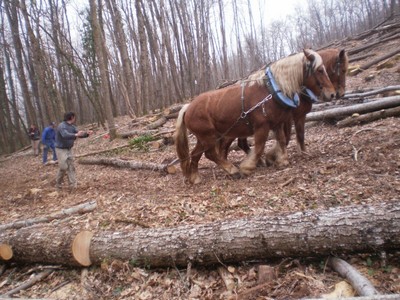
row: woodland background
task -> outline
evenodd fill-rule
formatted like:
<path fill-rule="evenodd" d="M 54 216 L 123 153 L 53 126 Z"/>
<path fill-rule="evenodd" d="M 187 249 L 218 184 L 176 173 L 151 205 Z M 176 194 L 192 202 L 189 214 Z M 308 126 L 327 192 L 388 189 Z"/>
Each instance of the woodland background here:
<path fill-rule="evenodd" d="M 256 68 L 306 47 L 317 48 L 331 41 L 354 35 L 362 31 L 373 27 L 399 12 L 400 2 L 395 0 L 332 0 L 328 1 L 308 0 L 305 6 L 296 8 L 296 14 L 283 19 L 268 23 L 268 10 L 262 13 L 265 19 L 255 22 L 249 0 L 137 0 L 133 1 L 91 0 L 82 3 L 77 16 L 70 13 L 77 6 L 67 0 L 0 0 L 0 153 L 11 153 L 30 143 L 25 132 L 31 123 L 36 124 L 42 129 L 51 121 L 60 121 L 65 111 L 76 111 L 80 123 L 96 122 L 108 128 L 111 138 L 116 137 L 115 117 L 124 116 L 137 117 L 188 99 L 204 91 L 214 88 L 225 81 L 243 77 Z"/>

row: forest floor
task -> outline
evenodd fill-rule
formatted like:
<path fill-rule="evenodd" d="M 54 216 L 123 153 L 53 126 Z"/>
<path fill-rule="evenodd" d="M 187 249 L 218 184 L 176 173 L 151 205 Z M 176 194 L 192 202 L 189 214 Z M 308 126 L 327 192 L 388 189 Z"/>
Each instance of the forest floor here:
<path fill-rule="evenodd" d="M 342 128 L 322 121 L 306 129 L 306 143 L 308 154 L 299 153 L 293 136 L 288 148 L 290 165 L 284 168 L 260 167 L 250 176 L 237 180 L 231 179 L 213 163 L 202 157 L 200 163 L 201 184 L 193 186 L 185 184 L 179 166 L 176 174 L 163 174 L 157 171 L 125 169 L 99 165 L 83 165 L 75 161 L 77 177 L 79 182 L 77 190 L 71 191 L 66 187 L 61 190 L 54 189 L 57 165 L 42 166 L 41 157 L 33 157 L 30 149 L 0 159 L 0 216 L 1 224 L 43 216 L 92 200 L 98 201 L 96 210 L 90 213 L 69 218 L 67 222 L 95 232 L 100 230 L 131 231 L 143 227 L 155 228 L 172 227 L 185 224 L 201 224 L 216 221 L 349 206 L 357 204 L 372 205 L 384 202 L 399 201 L 400 189 L 400 117 L 393 117 L 362 125 Z M 335 284 L 345 280 L 327 266 L 325 257 L 291 258 L 258 262 L 244 262 L 231 266 L 236 285 L 233 291 L 228 293 L 216 267 L 192 267 L 190 281 L 186 280 L 187 269 L 174 268 L 162 269 L 140 268 L 125 262 L 110 262 L 87 268 L 57 268 L 46 278 L 32 287 L 14 295 L 23 298 L 80 299 L 296 299 L 304 297 L 316 297 L 333 292 Z M 383 294 L 400 293 L 400 251 L 382 256 L 378 253 L 340 256 L 350 263 L 372 282 L 376 289 Z M 347 90 L 352 91 L 396 85 L 400 82 L 400 59 L 392 66 L 378 71 L 374 66 L 357 75 L 348 77 Z M 160 164 L 173 161 L 176 157 L 174 146 L 168 145 L 159 149 L 141 150 L 131 147 L 107 153 L 109 157 L 129 159 Z M 6 265 L 0 277 L 0 296 L 29 278 L 32 273 L 41 269 L 40 265 L 17 265 L 12 263 Z M 126 139 L 109 140 L 105 130 L 98 128 L 91 137 L 77 141 L 73 150 L 76 155 L 107 149 L 126 144 Z M 260 264 L 275 267 L 276 276 L 268 285 L 244 297 L 243 292 L 257 285 L 257 271 Z M 143 117 L 139 123 L 127 117 L 115 119 L 120 132 L 138 129 L 146 124 Z M 389 52 L 400 44 L 398 39 L 374 47 L 365 51 L 374 53 L 375 57 Z M 379 37 L 378 33 L 361 40 L 351 39 L 341 41 L 340 46 L 348 50 L 370 42 Z M 237 165 L 244 157 L 242 152 L 233 150 L 228 157 Z M 173 131 L 175 120 L 170 120 L 162 128 L 166 131 Z M 362 64 L 369 61 L 372 57 L 349 64 Z M 268 140 L 266 148 L 270 148 L 274 141 Z"/>

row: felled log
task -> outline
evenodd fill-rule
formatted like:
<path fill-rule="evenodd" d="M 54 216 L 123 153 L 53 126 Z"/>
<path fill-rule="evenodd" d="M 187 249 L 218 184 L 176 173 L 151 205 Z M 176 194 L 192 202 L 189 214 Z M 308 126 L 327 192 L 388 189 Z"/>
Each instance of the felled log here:
<path fill-rule="evenodd" d="M 329 109 L 321 111 L 309 113 L 306 117 L 306 121 L 316 121 L 334 119 L 341 119 L 347 116 L 351 115 L 355 113 L 360 113 L 358 114 L 367 113 L 373 111 L 395 107 L 400 105 L 400 96 L 391 96 L 393 97 L 388 97 L 377 99 L 367 103 L 357 104 L 349 106 Z"/>
<path fill-rule="evenodd" d="M 171 106 L 168 108 L 164 109 L 163 114 L 166 118 L 167 117 L 172 114 L 174 115 L 180 111 L 181 109 L 185 104 L 176 104 L 172 106 Z"/>
<path fill-rule="evenodd" d="M 373 286 L 371 282 L 365 277 L 358 272 L 358 271 L 345 261 L 339 258 L 335 257 L 329 257 L 328 264 L 351 284 L 359 296 L 369 296 L 378 295 L 379 293 Z"/>
<path fill-rule="evenodd" d="M 246 219 L 232 220 L 196 225 L 187 225 L 171 228 L 138 229 L 121 232 L 94 232 L 92 237 L 86 232 L 79 234 L 77 229 L 66 226 L 59 227 L 51 226 L 34 226 L 21 229 L 17 231 L 0 232 L 0 242 L 11 246 L 15 254 L 11 261 L 20 262 L 73 265 L 82 264 L 86 265 L 93 264 L 98 265 L 106 259 L 113 260 L 131 261 L 138 265 L 144 265 L 153 267 L 184 266 L 190 263 L 194 265 L 205 265 L 245 261 L 254 259 L 261 260 L 270 258 L 321 256 L 344 253 L 388 251 L 400 249 L 400 201 L 394 201 L 373 206 L 360 205 L 356 206 L 338 207 L 320 211 L 312 210 L 277 216 L 273 215 Z M 77 257 L 75 249 L 80 249 Z M 72 242 L 77 246 L 71 248 Z"/>
<path fill-rule="evenodd" d="M 0 243 L 8 246 L 12 251 L 12 258 L 6 261 L 24 262 L 31 263 L 36 262 L 40 262 L 59 265 L 59 264 L 71 266 L 80 266 L 84 264 L 79 262 L 74 256 L 72 250 L 72 246 L 74 239 L 81 230 L 77 228 L 73 228 L 63 225 L 57 226 L 53 224 L 39 224 L 19 229 L 15 231 L 12 230 L 0 232 Z M 3 257 L 0 253 L 0 259 Z"/>
<path fill-rule="evenodd" d="M 158 118 L 158 119 L 145 127 L 149 130 L 153 130 L 158 128 L 165 124 L 167 122 L 167 118 L 163 116 L 159 117 L 161 118 Z"/>
<path fill-rule="evenodd" d="M 0 231 L 8 229 L 17 229 L 23 227 L 30 226 L 34 224 L 48 222 L 52 221 L 52 220 L 64 218 L 73 214 L 81 214 L 93 211 L 97 206 L 96 201 L 89 201 L 91 202 L 86 202 L 82 204 L 77 205 L 70 208 L 64 209 L 60 211 L 50 215 L 18 221 L 10 223 L 0 225 Z"/>
<path fill-rule="evenodd" d="M 398 106 L 398 107 L 386 109 L 382 109 L 382 110 L 369 113 L 361 115 L 352 116 L 344 119 L 336 123 L 337 127 L 342 128 L 342 127 L 351 126 L 363 123 L 372 122 L 381 119 L 396 116 L 400 116 L 400 106 Z"/>
<path fill-rule="evenodd" d="M 379 57 L 367 63 L 352 71 L 351 71 L 349 75 L 356 75 L 365 70 L 378 63 L 395 55 L 398 53 L 400 53 L 400 48 L 396 48 L 395 50 L 385 55 Z"/>
<path fill-rule="evenodd" d="M 116 158 L 97 157 L 95 158 L 84 158 L 77 161 L 81 164 L 90 165 L 101 165 L 112 166 L 120 168 L 126 168 L 134 170 L 145 170 L 158 171 L 169 174 L 176 174 L 176 169 L 173 165 L 167 164 L 158 164 L 146 162 L 129 160 L 124 160 Z"/>

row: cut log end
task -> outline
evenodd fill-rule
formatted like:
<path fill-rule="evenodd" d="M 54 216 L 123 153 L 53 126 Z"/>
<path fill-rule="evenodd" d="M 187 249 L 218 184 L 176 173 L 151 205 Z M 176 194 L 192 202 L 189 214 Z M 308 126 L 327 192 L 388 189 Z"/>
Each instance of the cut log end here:
<path fill-rule="evenodd" d="M 167 165 L 165 170 L 167 170 L 165 171 L 169 174 L 176 174 L 176 167 L 173 165 Z"/>
<path fill-rule="evenodd" d="M 4 260 L 10 260 L 13 256 L 13 252 L 11 246 L 10 246 L 6 244 L 0 244 L 0 258 Z"/>
<path fill-rule="evenodd" d="M 92 263 L 90 259 L 90 248 L 91 238 L 93 237 L 93 233 L 89 231 L 83 231 L 79 233 L 78 233 L 74 239 L 72 246 L 72 252 L 73 256 L 77 262 L 83 266 L 90 266 Z"/>

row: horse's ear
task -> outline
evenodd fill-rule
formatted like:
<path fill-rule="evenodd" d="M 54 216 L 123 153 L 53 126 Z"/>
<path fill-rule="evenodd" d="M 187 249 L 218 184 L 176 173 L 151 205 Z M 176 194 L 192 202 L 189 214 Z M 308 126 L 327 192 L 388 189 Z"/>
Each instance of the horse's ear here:
<path fill-rule="evenodd" d="M 313 62 L 315 59 L 315 55 L 312 54 L 311 51 L 310 51 L 307 49 L 303 49 L 303 51 L 307 59 L 311 62 Z"/>
<path fill-rule="evenodd" d="M 346 54 L 345 49 L 342 49 L 339 54 L 339 57 L 340 61 L 344 61 L 346 56 Z"/>

